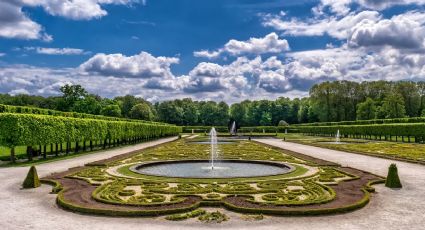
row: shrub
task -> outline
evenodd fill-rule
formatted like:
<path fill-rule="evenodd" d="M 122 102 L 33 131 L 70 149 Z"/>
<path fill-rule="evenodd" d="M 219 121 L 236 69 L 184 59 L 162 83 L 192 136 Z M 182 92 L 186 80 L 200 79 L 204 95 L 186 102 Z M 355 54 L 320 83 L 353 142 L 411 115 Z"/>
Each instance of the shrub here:
<path fill-rule="evenodd" d="M 40 186 L 40 182 L 35 166 L 31 166 L 31 167 L 23 183 L 23 188 L 36 188 Z"/>
<path fill-rule="evenodd" d="M 184 220 L 191 218 L 197 217 L 205 214 L 206 212 L 207 211 L 200 209 L 195 210 L 190 212 L 180 214 L 176 214 L 168 216 L 165 219 L 173 221 L 177 221 Z"/>
<path fill-rule="evenodd" d="M 388 174 L 386 180 L 385 186 L 391 188 L 402 188 L 402 185 L 399 178 L 398 173 L 397 167 L 396 164 L 391 164 L 389 168 Z"/>
<path fill-rule="evenodd" d="M 198 218 L 201 222 L 209 223 L 213 222 L 216 223 L 220 223 L 228 220 L 229 218 L 224 214 L 218 211 L 214 211 L 216 212 L 209 212 L 203 215 Z"/>

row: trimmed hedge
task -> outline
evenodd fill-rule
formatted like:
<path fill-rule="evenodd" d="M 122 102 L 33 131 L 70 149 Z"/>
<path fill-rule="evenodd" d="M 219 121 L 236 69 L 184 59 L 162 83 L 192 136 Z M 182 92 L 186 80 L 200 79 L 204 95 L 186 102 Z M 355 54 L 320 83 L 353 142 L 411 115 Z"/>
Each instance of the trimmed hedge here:
<path fill-rule="evenodd" d="M 36 188 L 40 186 L 41 184 L 36 170 L 35 166 L 31 166 L 29 171 L 23 183 L 23 188 Z"/>
<path fill-rule="evenodd" d="M 402 188 L 402 185 L 399 178 L 398 173 L 397 167 L 396 164 L 391 164 L 389 168 L 388 173 L 385 184 L 386 187 L 393 188 Z"/>
<path fill-rule="evenodd" d="M 249 132 L 258 133 L 262 133 L 264 129 L 265 134 L 266 133 L 270 133 L 283 132 L 286 130 L 284 129 L 289 129 L 289 127 L 283 126 L 278 126 L 280 127 L 274 126 L 257 126 L 253 127 L 242 127 L 239 129 L 238 130 L 239 133 L 251 133 Z"/>
<path fill-rule="evenodd" d="M 391 124 L 369 125 L 345 125 L 323 126 L 299 126 L 295 129 L 291 129 L 292 132 L 297 132 L 306 134 L 323 135 L 327 135 L 334 136 L 339 129 L 341 136 L 351 136 L 357 138 L 369 138 L 373 135 L 376 139 L 379 136 L 398 136 L 415 137 L 415 142 L 424 141 L 425 139 L 425 123 L 402 123 L 400 124 Z"/>
<path fill-rule="evenodd" d="M 87 114 L 83 113 L 71 112 L 66 112 L 54 110 L 38 108 L 37 107 L 19 106 L 15 106 L 0 104 L 0 113 L 7 113 L 30 114 L 45 115 L 58 116 L 74 118 L 82 118 L 95 119 L 111 121 L 118 121 L 139 122 L 151 124 L 161 124 L 166 125 L 165 123 L 149 121 L 123 118 L 111 117 L 100 115 Z"/>
<path fill-rule="evenodd" d="M 27 114 L 0 113 L 0 145 L 9 147 L 13 158 L 13 154 L 15 146 L 28 146 L 56 144 L 86 141 L 103 141 L 106 145 L 106 141 L 117 143 L 134 143 L 138 141 L 167 136 L 176 135 L 181 132 L 181 127 L 171 125 L 155 124 L 151 124 L 139 122 L 113 121 L 90 119 L 71 118 L 67 117 Z"/>
<path fill-rule="evenodd" d="M 192 129 L 194 133 L 209 133 L 212 127 L 214 127 L 215 128 L 217 132 L 229 132 L 229 128 L 226 126 L 185 126 L 182 128 L 182 132 L 185 133 L 192 133 Z"/>
<path fill-rule="evenodd" d="M 296 124 L 292 126 L 324 126 L 345 125 L 363 125 L 380 124 L 384 124 L 405 123 L 420 123 L 425 122 L 425 117 L 413 117 L 409 118 L 404 118 L 384 119 L 363 120 L 350 121 L 332 122 L 318 122 L 312 123 Z"/>

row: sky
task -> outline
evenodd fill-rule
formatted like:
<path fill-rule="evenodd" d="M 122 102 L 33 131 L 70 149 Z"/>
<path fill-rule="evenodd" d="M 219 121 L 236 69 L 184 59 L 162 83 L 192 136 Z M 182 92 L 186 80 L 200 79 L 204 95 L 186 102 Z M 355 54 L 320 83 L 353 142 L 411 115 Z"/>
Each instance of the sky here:
<path fill-rule="evenodd" d="M 245 100 L 304 97 L 312 85 L 323 81 L 348 80 L 356 82 L 378 80 L 425 80 L 425 0 L 181 0 L 177 1 L 159 0 L 0 0 L 0 93 L 51 96 L 60 95 L 60 87 L 66 84 L 81 84 L 88 92 L 111 98 L 129 94 L 141 97 L 153 102 L 189 97 L 195 100 L 212 100 L 232 103 Z"/>

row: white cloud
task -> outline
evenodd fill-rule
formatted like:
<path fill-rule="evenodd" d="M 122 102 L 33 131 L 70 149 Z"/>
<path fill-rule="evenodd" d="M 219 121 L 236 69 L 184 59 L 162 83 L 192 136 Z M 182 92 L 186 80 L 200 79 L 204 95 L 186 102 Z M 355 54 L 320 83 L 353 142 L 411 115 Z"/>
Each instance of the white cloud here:
<path fill-rule="evenodd" d="M 29 6 L 41 6 L 45 11 L 51 15 L 55 16 L 59 16 L 75 20 L 90 20 L 95 18 L 99 18 L 107 15 L 107 10 L 102 9 L 102 5 L 112 4 L 117 5 L 129 5 L 143 2 L 139 0 L 65 0 L 23 0 L 24 3 Z"/>
<path fill-rule="evenodd" d="M 0 37 L 16 39 L 35 40 L 41 40 L 49 42 L 53 40 L 52 36 L 44 32 L 43 27 L 29 18 L 22 10 L 23 7 L 42 7 L 49 15 L 58 16 L 74 20 L 89 20 L 102 17 L 107 15 L 107 10 L 102 9 L 102 5 L 110 4 L 119 5 L 130 5 L 140 3 L 145 4 L 145 1 L 137 0 L 2 0 L 0 3 Z"/>
<path fill-rule="evenodd" d="M 390 19 L 385 19 L 378 21 L 365 20 L 359 23 L 352 28 L 350 37 L 348 39 L 348 44 L 353 47 L 364 46 L 383 46 L 387 45 L 398 48 L 422 49 L 425 45 L 425 13 L 415 12 L 407 12 L 407 13 L 395 16 Z"/>
<path fill-rule="evenodd" d="M 140 52 L 142 53 L 132 56 L 127 56 L 120 54 L 106 54 L 100 53 L 95 55 L 84 63 L 80 65 L 80 69 L 89 73 L 95 73 L 101 75 L 118 77 L 141 78 L 147 78 L 158 77 L 169 78 L 173 76 L 170 69 L 170 65 L 179 63 L 179 59 L 174 57 L 155 57 L 146 52 Z"/>
<path fill-rule="evenodd" d="M 262 38 L 251 38 L 246 41 L 240 41 L 233 39 L 229 40 L 223 47 L 215 51 L 206 51 L 208 50 L 196 51 L 194 52 L 194 56 L 198 57 L 215 58 L 224 53 L 234 56 L 244 55 L 249 54 L 254 54 L 256 55 L 268 53 L 278 53 L 286 51 L 290 49 L 288 42 L 284 39 L 279 39 L 279 36 L 273 32 Z"/>
<path fill-rule="evenodd" d="M 34 50 L 35 52 L 39 54 L 54 55 L 76 55 L 89 54 L 90 52 L 82 50 L 84 49 L 70 48 L 56 48 L 38 47 L 25 47 L 22 49 L 30 51 Z"/>
<path fill-rule="evenodd" d="M 42 26 L 35 22 L 30 19 L 22 10 L 22 6 L 18 4 L 18 1 L 13 1 L 10 0 L 6 1 L 0 1 L 0 37 L 8 38 L 25 39 L 27 40 L 32 39 L 38 39 L 46 41 L 51 41 L 53 37 L 43 32 Z"/>
<path fill-rule="evenodd" d="M 5 53 L 0 53 L 0 57 L 2 57 L 6 55 Z"/>
<path fill-rule="evenodd" d="M 349 13 L 356 5 L 363 9 L 379 10 L 383 10 L 394 6 L 415 5 L 425 5 L 425 0 L 321 0 L 320 4 L 314 8 L 313 7 L 313 11 L 318 15 L 325 13 L 324 11 L 328 10 L 333 13 L 340 15 L 345 15 Z"/>
<path fill-rule="evenodd" d="M 262 16 L 262 24 L 267 27 L 271 27 L 277 30 L 282 31 L 284 35 L 299 36 L 322 36 L 326 34 L 337 39 L 346 39 L 350 34 L 350 29 L 364 20 L 368 20 L 374 23 L 382 18 L 379 13 L 375 11 L 361 11 L 363 12 L 356 13 L 352 12 L 343 17 L 335 16 L 330 16 L 322 18 L 311 18 L 304 21 L 296 18 L 286 19 L 287 16 L 266 14 Z"/>

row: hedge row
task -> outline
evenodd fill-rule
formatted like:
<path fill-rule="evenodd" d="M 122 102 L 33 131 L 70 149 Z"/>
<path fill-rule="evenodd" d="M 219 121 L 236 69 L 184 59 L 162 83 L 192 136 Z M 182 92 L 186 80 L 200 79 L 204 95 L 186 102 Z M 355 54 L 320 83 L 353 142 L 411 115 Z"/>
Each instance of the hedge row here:
<path fill-rule="evenodd" d="M 184 126 L 182 129 L 183 133 L 192 133 L 192 131 L 193 129 L 193 133 L 206 133 L 210 132 L 210 131 L 213 126 Z M 229 128 L 226 126 L 214 126 L 217 132 L 229 132 Z"/>
<path fill-rule="evenodd" d="M 112 117 L 109 117 L 101 115 L 97 115 L 81 113 L 73 112 L 66 112 L 54 110 L 23 106 L 15 106 L 0 104 L 0 113 L 8 113 L 29 114 L 48 115 L 55 116 L 59 116 L 75 118 L 82 118 L 95 119 L 113 121 L 120 121 L 139 122 L 155 124 L 166 124 L 164 123 L 132 119 Z"/>
<path fill-rule="evenodd" d="M 86 141 L 90 141 L 90 146 L 92 141 L 104 143 L 106 146 L 106 141 L 117 143 L 134 143 L 138 140 L 143 140 L 167 136 L 176 135 L 181 132 L 181 127 L 169 125 L 148 124 L 140 122 L 112 121 L 92 119 L 84 119 L 54 116 L 24 114 L 2 113 L 0 116 L 0 146 L 6 146 L 11 148 L 11 152 L 12 162 L 14 159 L 14 148 L 17 146 L 34 146 L 38 145 L 43 146 L 56 144 L 57 150 L 57 144 Z"/>
<path fill-rule="evenodd" d="M 257 126 L 253 127 L 242 127 L 239 129 L 238 130 L 239 133 L 247 133 L 252 132 L 257 133 L 261 133 L 263 132 L 268 133 L 285 132 L 285 129 L 288 129 L 288 127 L 267 126 L 266 126 Z"/>
<path fill-rule="evenodd" d="M 359 138 L 370 138 L 373 136 L 376 138 L 384 136 L 385 138 L 388 136 L 409 137 L 415 137 L 415 141 L 419 142 L 425 140 L 425 123 L 405 123 L 399 124 L 395 124 L 365 125 L 344 125 L 322 126 L 300 126 L 290 130 L 293 132 L 297 132 L 306 134 L 323 135 L 327 135 L 334 136 L 339 129 L 341 136 Z"/>
<path fill-rule="evenodd" d="M 345 125 L 365 125 L 380 124 L 384 124 L 405 123 L 420 123 L 425 122 L 425 117 L 414 117 L 410 118 L 403 118 L 387 119 L 383 119 L 363 120 L 351 121 L 331 122 L 318 122 L 312 123 L 296 124 L 292 125 L 293 127 L 302 126 L 324 126 Z"/>

